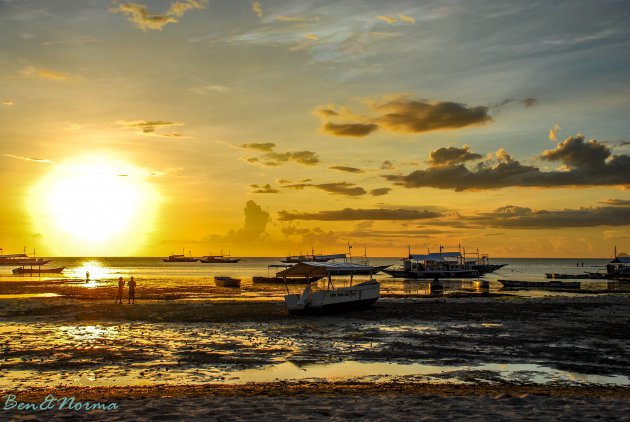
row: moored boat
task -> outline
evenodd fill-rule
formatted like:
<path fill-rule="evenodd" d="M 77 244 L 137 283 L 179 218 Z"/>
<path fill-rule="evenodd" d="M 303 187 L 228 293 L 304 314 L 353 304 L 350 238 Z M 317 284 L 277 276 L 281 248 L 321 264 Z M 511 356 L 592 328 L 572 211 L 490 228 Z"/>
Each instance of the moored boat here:
<path fill-rule="evenodd" d="M 12 270 L 13 274 L 34 274 L 55 273 L 61 273 L 66 267 L 49 268 L 43 267 L 38 266 L 37 268 L 29 267 L 19 267 Z"/>
<path fill-rule="evenodd" d="M 262 283 L 279 284 L 283 283 L 290 284 L 306 284 L 317 281 L 324 276 L 296 277 L 287 277 L 285 278 L 278 276 L 278 272 L 277 269 L 286 269 L 292 266 L 294 264 L 272 264 L 268 266 L 268 276 L 256 276 L 252 277 L 252 283 Z M 273 276 L 270 275 L 270 269 L 276 269 L 276 274 Z"/>
<path fill-rule="evenodd" d="M 229 256 L 231 255 L 226 255 L 220 254 L 222 255 L 210 255 L 201 257 L 199 260 L 202 263 L 235 263 L 239 262 L 242 258 L 233 258 Z"/>
<path fill-rule="evenodd" d="M 524 289 L 579 289 L 582 282 L 568 282 L 552 280 L 548 281 L 533 281 L 513 280 L 509 280 L 499 279 L 498 281 L 506 288 L 517 289 L 515 288 Z"/>
<path fill-rule="evenodd" d="M 345 274 L 351 274 L 351 284 L 353 274 L 363 270 L 361 265 L 349 263 L 311 262 L 301 262 L 277 274 L 283 278 L 296 277 L 311 277 L 316 276 L 328 278 L 327 289 L 314 291 L 309 283 L 301 294 L 292 294 L 287 290 L 285 297 L 285 303 L 290 313 L 316 313 L 341 312 L 368 307 L 378 300 L 380 296 L 380 283 L 371 279 L 370 273 L 370 280 L 358 284 L 340 288 L 335 288 L 332 281 L 332 276 L 341 272 Z"/>
<path fill-rule="evenodd" d="M 164 258 L 162 262 L 179 262 L 177 263 L 186 262 L 195 262 L 199 260 L 199 258 L 192 257 L 190 251 L 189 252 L 189 256 L 184 255 L 184 250 L 182 250 L 182 254 L 171 254 L 168 258 Z"/>
<path fill-rule="evenodd" d="M 240 287 L 241 283 L 241 279 L 239 278 L 234 278 L 227 276 L 215 276 L 214 278 L 214 282 L 217 287 L 236 287 L 236 288 Z"/>
<path fill-rule="evenodd" d="M 483 275 L 483 272 L 472 268 L 466 264 L 464 258 L 460 252 L 443 252 L 440 246 L 440 253 L 414 254 L 409 253 L 408 257 L 402 259 L 403 263 L 402 267 L 387 269 L 383 269 L 382 271 L 396 278 L 422 279 L 463 278 L 475 278 Z"/>

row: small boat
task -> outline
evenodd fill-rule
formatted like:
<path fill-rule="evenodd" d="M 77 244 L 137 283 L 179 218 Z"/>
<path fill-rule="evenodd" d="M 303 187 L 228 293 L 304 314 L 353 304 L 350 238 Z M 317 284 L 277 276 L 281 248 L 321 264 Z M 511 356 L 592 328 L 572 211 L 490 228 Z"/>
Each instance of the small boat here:
<path fill-rule="evenodd" d="M 346 259 L 346 254 L 317 255 L 316 256 L 314 252 L 310 255 L 290 255 L 280 261 L 283 263 L 289 263 L 293 264 L 303 262 L 327 262 L 331 260 L 338 259 Z"/>
<path fill-rule="evenodd" d="M 551 279 L 586 279 L 591 278 L 588 273 L 580 274 L 569 274 L 549 273 L 545 273 L 546 278 Z"/>
<path fill-rule="evenodd" d="M 272 264 L 268 266 L 268 276 L 256 276 L 252 277 L 252 283 L 262 283 L 279 284 L 283 283 L 290 284 L 308 284 L 316 281 L 322 278 L 322 276 L 300 277 L 289 277 L 285 278 L 278 276 L 277 270 L 275 276 L 270 276 L 269 273 L 271 268 L 280 269 L 278 268 L 286 269 L 292 266 L 292 264 Z"/>
<path fill-rule="evenodd" d="M 202 263 L 235 263 L 239 262 L 242 258 L 231 258 L 229 254 L 225 255 L 221 254 L 222 255 L 213 255 L 203 256 L 199 261 Z"/>
<path fill-rule="evenodd" d="M 199 258 L 196 258 L 191 256 L 189 250 L 189 256 L 186 256 L 183 252 L 185 251 L 183 250 L 182 249 L 182 254 L 173 254 L 168 257 L 163 259 L 164 262 L 195 262 L 199 260 Z"/>
<path fill-rule="evenodd" d="M 352 283 L 352 274 L 363 269 L 361 265 L 349 263 L 345 264 L 325 262 L 301 262 L 277 274 L 283 278 L 296 277 L 306 277 L 319 276 L 328 278 L 327 290 L 312 291 L 312 285 L 308 284 L 301 294 L 291 294 L 287 285 L 287 293 L 284 297 L 289 313 L 317 313 L 340 312 L 369 307 L 380 298 L 380 283 L 371 279 L 370 273 L 370 280 L 358 284 L 340 288 L 335 288 L 332 282 L 332 276 L 340 271 L 351 275 L 350 283 Z M 346 268 L 341 268 L 342 264 Z"/>
<path fill-rule="evenodd" d="M 13 274 L 32 274 L 55 273 L 61 273 L 66 267 L 50 268 L 42 268 L 38 266 L 37 268 L 28 267 L 30 268 L 23 267 L 19 267 L 12 270 Z"/>
<path fill-rule="evenodd" d="M 500 279 L 498 280 L 505 288 L 512 289 L 579 289 L 582 282 L 567 282 L 551 280 L 549 281 L 532 281 L 510 280 L 504 280 Z"/>
<path fill-rule="evenodd" d="M 238 278 L 234 278 L 227 276 L 215 276 L 214 279 L 215 285 L 218 287 L 233 287 L 237 288 L 240 287 L 241 281 L 242 280 Z"/>

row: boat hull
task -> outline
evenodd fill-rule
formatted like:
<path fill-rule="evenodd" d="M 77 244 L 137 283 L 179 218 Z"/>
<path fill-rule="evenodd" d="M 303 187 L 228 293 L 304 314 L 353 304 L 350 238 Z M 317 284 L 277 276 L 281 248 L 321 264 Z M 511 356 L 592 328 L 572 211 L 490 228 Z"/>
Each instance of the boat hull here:
<path fill-rule="evenodd" d="M 395 278 L 418 279 L 432 279 L 439 278 L 437 279 L 460 278 L 476 278 L 482 275 L 477 271 L 472 270 L 442 271 L 433 270 L 431 271 L 416 271 L 394 270 L 389 270 L 383 269 L 381 271 Z"/>
<path fill-rule="evenodd" d="M 217 287 L 228 287 L 239 288 L 241 284 L 241 280 L 239 279 L 228 277 L 214 277 L 214 282 Z"/>
<path fill-rule="evenodd" d="M 514 289 L 579 289 L 582 282 L 573 282 L 551 281 L 531 281 L 509 280 L 498 280 L 505 288 Z"/>
<path fill-rule="evenodd" d="M 285 295 L 285 302 L 290 313 L 301 314 L 320 314 L 345 312 L 368 307 L 378 300 L 380 296 L 380 283 L 373 281 L 368 281 L 357 285 L 338 289 L 312 292 L 309 284 L 301 295 L 295 294 Z"/>
<path fill-rule="evenodd" d="M 287 277 L 286 279 L 282 277 L 274 277 L 254 276 L 252 279 L 253 283 L 258 283 L 281 284 L 289 284 L 308 284 L 317 281 L 323 277 L 301 277 L 291 278 Z"/>
<path fill-rule="evenodd" d="M 20 267 L 12 270 L 13 274 L 33 274 L 56 273 L 61 273 L 65 268 L 66 267 L 50 268 L 26 268 Z"/>

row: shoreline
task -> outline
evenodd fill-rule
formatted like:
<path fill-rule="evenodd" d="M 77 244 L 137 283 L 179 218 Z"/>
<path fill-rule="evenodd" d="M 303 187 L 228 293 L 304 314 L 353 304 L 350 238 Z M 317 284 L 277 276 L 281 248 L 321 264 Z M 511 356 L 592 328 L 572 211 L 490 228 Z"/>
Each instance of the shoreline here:
<path fill-rule="evenodd" d="M 359 395 L 428 396 L 452 397 L 457 396 L 495 396 L 508 394 L 512 396 L 531 395 L 550 397 L 586 397 L 609 398 L 630 398 L 630 386 L 612 386 L 594 385 L 575 386 L 544 384 L 519 384 L 511 383 L 489 384 L 460 384 L 446 383 L 442 384 L 405 382 L 297 382 L 282 381 L 267 383 L 227 384 L 169 385 L 165 384 L 148 386 L 116 387 L 38 387 L 9 391 L 5 389 L 0 391 L 0 396 L 7 394 L 14 394 L 22 400 L 34 401 L 43 399 L 47 394 L 53 394 L 57 397 L 74 397 L 78 400 L 96 400 L 101 401 L 121 399 L 137 400 L 142 399 L 169 398 L 237 397 L 285 397 Z"/>

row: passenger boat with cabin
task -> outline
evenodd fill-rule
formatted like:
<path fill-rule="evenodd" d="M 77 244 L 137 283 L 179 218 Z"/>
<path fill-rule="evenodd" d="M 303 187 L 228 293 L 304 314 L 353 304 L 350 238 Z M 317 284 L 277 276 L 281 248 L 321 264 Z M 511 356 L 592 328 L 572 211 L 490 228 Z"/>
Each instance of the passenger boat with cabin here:
<path fill-rule="evenodd" d="M 349 263 L 311 262 L 301 262 L 277 274 L 282 278 L 298 277 L 308 278 L 313 277 L 327 277 L 326 290 L 313 290 L 312 285 L 308 285 L 301 294 L 290 294 L 287 284 L 287 295 L 285 295 L 285 302 L 290 313 L 317 313 L 340 312 L 369 307 L 380 298 L 380 283 L 372 279 L 372 272 L 369 280 L 352 286 L 352 279 L 354 274 L 361 274 L 364 269 L 361 265 Z M 332 276 L 339 274 L 350 274 L 350 286 L 346 287 L 336 288 L 333 283 Z"/>
<path fill-rule="evenodd" d="M 408 257 L 402 259 L 403 263 L 402 267 L 387 269 L 381 270 L 395 278 L 419 279 L 466 278 L 480 277 L 483 273 L 466 265 L 463 255 L 459 252 L 444 252 L 440 245 L 440 253 L 414 254 L 409 253 Z"/>
<path fill-rule="evenodd" d="M 182 254 L 173 254 L 168 257 L 163 259 L 163 262 L 175 262 L 179 263 L 184 262 L 195 262 L 199 260 L 199 258 L 192 257 L 190 251 L 189 252 L 189 256 L 184 255 L 184 249 L 182 249 Z"/>

